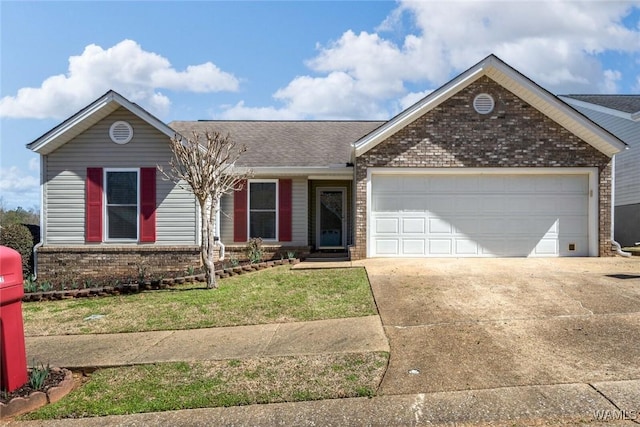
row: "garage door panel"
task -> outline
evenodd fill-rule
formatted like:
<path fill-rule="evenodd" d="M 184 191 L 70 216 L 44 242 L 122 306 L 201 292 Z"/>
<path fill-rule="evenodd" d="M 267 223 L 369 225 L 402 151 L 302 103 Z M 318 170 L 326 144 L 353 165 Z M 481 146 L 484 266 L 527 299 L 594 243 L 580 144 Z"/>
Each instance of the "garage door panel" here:
<path fill-rule="evenodd" d="M 566 216 L 568 217 L 563 217 L 561 221 L 558 221 L 558 230 L 562 230 L 562 233 L 568 236 L 579 236 L 583 234 L 582 231 L 587 227 L 588 223 L 587 218 L 582 216 Z"/>
<path fill-rule="evenodd" d="M 449 256 L 453 254 L 452 247 L 452 239 L 447 239 L 429 238 L 427 241 L 428 253 L 435 255 L 442 256 Z"/>
<path fill-rule="evenodd" d="M 419 218 L 410 217 L 406 218 L 402 218 L 402 230 L 404 234 L 412 234 L 416 233 L 420 234 L 424 234 L 426 230 L 425 223 L 425 218 Z"/>
<path fill-rule="evenodd" d="M 399 228 L 398 226 L 399 222 L 398 218 L 376 218 L 374 222 L 375 234 L 395 234 L 399 233 Z"/>
<path fill-rule="evenodd" d="M 425 239 L 403 239 L 402 244 L 402 250 L 403 254 L 408 255 L 420 255 L 425 253 Z"/>
<path fill-rule="evenodd" d="M 429 218 L 429 234 L 452 234 L 452 228 L 451 224 L 446 221 L 439 218 Z"/>
<path fill-rule="evenodd" d="M 375 242 L 376 253 L 380 255 L 400 255 L 399 248 L 399 239 L 386 239 L 378 238 Z"/>
<path fill-rule="evenodd" d="M 588 255 L 588 179 L 586 174 L 564 176 L 527 175 L 429 176 L 404 176 L 400 179 L 392 176 L 372 176 L 372 227 L 369 234 L 372 256 L 555 256 Z M 569 250 L 570 243 L 577 250 Z"/>
<path fill-rule="evenodd" d="M 459 255 L 478 255 L 478 245 L 475 241 L 468 239 L 455 239 L 455 253 Z"/>
<path fill-rule="evenodd" d="M 534 252 L 535 255 L 546 255 L 550 256 L 558 253 L 558 243 L 557 239 L 553 238 L 543 238 L 536 246 Z"/>

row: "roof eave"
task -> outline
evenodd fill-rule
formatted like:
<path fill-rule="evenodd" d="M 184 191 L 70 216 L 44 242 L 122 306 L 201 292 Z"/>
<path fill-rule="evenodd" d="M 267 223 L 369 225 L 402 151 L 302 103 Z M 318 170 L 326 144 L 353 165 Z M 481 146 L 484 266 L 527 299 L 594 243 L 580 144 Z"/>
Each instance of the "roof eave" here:
<path fill-rule="evenodd" d="M 239 166 L 234 169 L 238 172 L 243 173 L 251 172 L 252 176 L 257 178 L 264 177 L 271 177 L 275 176 L 280 177 L 294 176 L 315 177 L 332 177 L 348 179 L 352 179 L 353 175 L 353 166 L 335 166 L 292 166 L 270 167 L 245 167 Z"/>

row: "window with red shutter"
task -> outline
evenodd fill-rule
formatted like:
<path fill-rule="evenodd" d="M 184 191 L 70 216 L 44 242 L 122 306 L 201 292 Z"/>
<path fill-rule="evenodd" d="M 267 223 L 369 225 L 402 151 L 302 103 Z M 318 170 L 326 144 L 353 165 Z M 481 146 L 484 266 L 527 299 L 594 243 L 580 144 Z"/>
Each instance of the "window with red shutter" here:
<path fill-rule="evenodd" d="M 141 168 L 140 173 L 140 242 L 156 242 L 156 168 Z"/>
<path fill-rule="evenodd" d="M 87 168 L 85 221 L 86 241 L 90 242 L 139 240 L 141 242 L 156 242 L 156 168 L 121 169 Z"/>
<path fill-rule="evenodd" d="M 279 210 L 278 214 L 279 222 L 279 241 L 288 242 L 292 240 L 292 179 L 281 179 L 279 182 Z"/>
<path fill-rule="evenodd" d="M 247 180 L 238 182 L 234 196 L 234 242 L 245 242 L 248 240 L 247 235 L 247 198 L 248 200 Z"/>

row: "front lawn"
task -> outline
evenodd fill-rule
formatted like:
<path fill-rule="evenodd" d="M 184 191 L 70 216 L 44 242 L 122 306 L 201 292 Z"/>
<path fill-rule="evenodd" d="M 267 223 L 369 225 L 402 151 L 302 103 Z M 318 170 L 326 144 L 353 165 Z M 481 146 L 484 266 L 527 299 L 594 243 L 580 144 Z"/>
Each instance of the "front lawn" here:
<path fill-rule="evenodd" d="M 377 313 L 365 271 L 361 268 L 306 270 L 292 270 L 288 265 L 234 277 L 221 279 L 217 290 L 206 290 L 203 284 L 193 284 L 181 285 L 171 289 L 110 297 L 90 298 L 28 303 L 23 304 L 25 336 L 73 334 L 108 333 L 187 329 L 315 320 L 373 315 Z"/>
<path fill-rule="evenodd" d="M 72 418 L 198 408 L 355 397 L 374 395 L 382 379 L 388 360 L 388 353 L 351 354 L 281 357 L 240 360 L 166 363 L 113 368 L 98 370 L 92 374 L 89 381 L 57 403 L 42 408 L 21 418 L 26 419 Z"/>

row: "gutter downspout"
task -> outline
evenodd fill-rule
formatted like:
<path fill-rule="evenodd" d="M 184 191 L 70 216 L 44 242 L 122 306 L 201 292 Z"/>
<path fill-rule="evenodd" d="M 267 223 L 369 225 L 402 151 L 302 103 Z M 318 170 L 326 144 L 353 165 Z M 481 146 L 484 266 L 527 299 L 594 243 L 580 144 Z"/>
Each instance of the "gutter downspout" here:
<path fill-rule="evenodd" d="M 220 201 L 218 201 L 218 208 L 216 211 L 216 231 L 215 229 L 216 235 L 215 239 L 217 243 L 217 244 L 220 248 L 219 255 L 219 261 L 223 261 L 225 257 L 225 246 L 220 239 L 220 216 L 221 218 L 220 211 Z"/>
<path fill-rule="evenodd" d="M 611 182 L 612 187 L 611 208 L 611 240 L 612 244 L 615 249 L 616 254 L 625 257 L 631 257 L 632 255 L 631 253 L 623 251 L 620 244 L 616 241 L 614 236 L 615 214 L 615 154 L 612 159 L 612 177 Z"/>
<path fill-rule="evenodd" d="M 33 281 L 37 280 L 38 272 L 38 249 L 43 246 L 44 242 L 44 177 L 44 156 L 40 155 L 40 221 L 40 240 L 33 248 L 33 263 L 34 261 L 33 270 Z"/>

